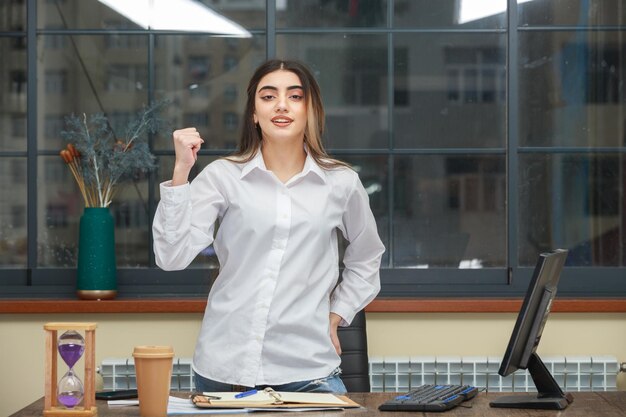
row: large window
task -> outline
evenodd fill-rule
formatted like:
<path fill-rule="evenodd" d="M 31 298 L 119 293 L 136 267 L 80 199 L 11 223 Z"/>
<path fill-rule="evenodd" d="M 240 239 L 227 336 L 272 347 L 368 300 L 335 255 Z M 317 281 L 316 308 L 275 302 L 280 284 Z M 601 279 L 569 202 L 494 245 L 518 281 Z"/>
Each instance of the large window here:
<path fill-rule="evenodd" d="M 626 296 L 626 11 L 620 0 L 494 0 L 481 2 L 458 0 L 300 0 L 192 0 L 240 29 L 216 34 L 216 25 L 189 27 L 169 19 L 167 28 L 122 10 L 113 10 L 97 0 L 9 0 L 0 2 L 0 186 L 5 190 L 0 201 L 0 297 L 43 297 L 72 295 L 77 255 L 78 225 L 83 207 L 80 193 L 58 153 L 65 145 L 61 137 L 66 114 L 105 112 L 114 129 L 121 129 L 144 104 L 160 98 L 172 101 L 166 115 L 176 128 L 194 124 L 206 140 L 193 173 L 197 174 L 207 163 L 235 149 L 241 127 L 247 82 L 254 68 L 269 56 L 301 59 L 312 68 L 320 84 L 327 116 L 325 144 L 331 154 L 352 164 L 364 184 L 385 246 L 382 270 L 382 296 L 505 296 L 523 294 L 538 254 L 557 247 L 571 250 L 559 294 L 577 296 Z M 203 296 L 220 266 L 211 247 L 205 249 L 186 271 L 164 272 L 155 267 L 151 238 L 151 221 L 159 196 L 159 183 L 171 176 L 175 157 L 169 136 L 159 133 L 149 140 L 159 166 L 151 175 L 138 177 L 120 191 L 110 209 L 115 219 L 119 296 Z"/>

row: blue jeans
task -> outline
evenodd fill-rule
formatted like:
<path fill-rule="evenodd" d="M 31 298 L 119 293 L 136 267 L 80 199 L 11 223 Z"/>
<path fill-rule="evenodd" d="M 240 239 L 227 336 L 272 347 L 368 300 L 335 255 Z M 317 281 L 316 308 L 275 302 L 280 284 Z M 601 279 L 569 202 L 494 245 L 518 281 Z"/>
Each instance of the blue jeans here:
<path fill-rule="evenodd" d="M 339 367 L 328 376 L 313 380 L 293 382 L 280 385 L 271 386 L 275 391 L 292 392 L 307 392 L 330 393 L 345 394 L 347 390 L 343 382 L 340 377 L 341 371 Z M 247 390 L 253 387 L 246 387 L 236 386 L 216 381 L 203 377 L 194 371 L 194 380 L 196 392 L 226 392 Z M 260 389 L 264 389 L 268 385 L 260 385 L 253 388 Z"/>

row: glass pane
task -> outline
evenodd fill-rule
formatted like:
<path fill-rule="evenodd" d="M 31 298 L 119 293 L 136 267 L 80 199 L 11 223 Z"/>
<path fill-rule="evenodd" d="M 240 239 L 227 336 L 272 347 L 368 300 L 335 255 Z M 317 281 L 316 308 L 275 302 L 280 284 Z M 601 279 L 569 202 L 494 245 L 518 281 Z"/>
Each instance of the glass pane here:
<path fill-rule="evenodd" d="M 129 183 L 121 184 L 110 206 L 115 224 L 116 261 L 118 266 L 128 268 L 149 266 L 149 255 L 152 250 L 150 238 L 152 220 L 148 204 L 148 178 L 140 175 L 136 180 Z"/>
<path fill-rule="evenodd" d="M 67 267 L 75 267 L 76 263 L 79 219 L 84 205 L 77 185 L 70 171 L 61 158 L 57 156 L 39 157 L 38 174 L 38 183 L 47 185 L 43 187 L 38 187 L 38 266 Z"/>
<path fill-rule="evenodd" d="M 266 27 L 266 0 L 201 0 L 201 2 L 214 11 L 220 16 L 224 17 L 248 29 L 259 29 L 264 30 Z M 279 8 L 281 1 L 277 0 L 277 9 Z M 163 0 L 167 2 L 172 0 Z M 294 3 L 292 0 L 288 3 Z"/>
<path fill-rule="evenodd" d="M 2 190 L 11 190 L 11 192 L 4 192 L 0 202 L 0 268 L 26 267 L 27 258 L 27 166 L 25 158 L 1 157 L 0 162 L 0 186 Z"/>
<path fill-rule="evenodd" d="M 501 267 L 506 265 L 506 213 L 505 209 L 506 195 L 505 156 L 440 155 L 396 157 L 394 168 L 395 187 L 394 192 L 394 265 L 404 267 L 429 267 L 474 268 Z"/>
<path fill-rule="evenodd" d="M 101 112 L 107 114 L 112 121 L 117 134 L 122 135 L 117 127 L 125 125 L 147 102 L 148 93 L 147 36 L 112 35 L 98 36 L 71 36 L 47 35 L 38 37 L 38 46 L 42 52 L 38 54 L 39 90 L 38 110 L 39 114 L 38 141 L 40 147 L 47 150 L 57 150 L 66 147 L 59 134 L 64 128 L 64 117 L 70 114 L 91 114 Z"/>
<path fill-rule="evenodd" d="M 4 0 L 0 2 L 0 31 L 26 31 L 26 1 L 22 0 Z"/>
<path fill-rule="evenodd" d="M 536 0 L 532 1 L 526 0 L 518 0 L 518 17 L 520 26 L 539 26 L 544 25 L 575 26 L 591 26 L 622 25 L 626 24 L 626 9 L 622 0 Z"/>
<path fill-rule="evenodd" d="M 46 29 L 142 29 L 141 25 L 127 14 L 120 13 L 99 0 L 38 0 L 37 27 Z"/>
<path fill-rule="evenodd" d="M 169 108 L 169 119 L 174 121 L 174 128 L 196 127 L 205 141 L 203 149 L 234 149 L 239 138 L 242 117 L 247 97 L 246 88 L 253 71 L 265 58 L 265 37 L 243 38 L 222 38 L 199 35 L 197 36 L 157 36 L 155 52 L 156 72 L 156 98 L 168 98 L 175 104 Z M 170 136 L 160 135 L 154 140 L 155 148 L 164 149 L 173 149 Z"/>
<path fill-rule="evenodd" d="M 384 148 L 388 147 L 387 52 L 386 35 L 371 35 L 318 34 L 314 35 L 277 35 L 277 55 L 291 57 L 305 62 L 313 71 L 320 86 L 326 114 L 326 130 L 325 139 L 327 148 Z"/>
<path fill-rule="evenodd" d="M 481 29 L 493 29 L 506 27 L 506 18 L 507 0 L 395 0 L 394 5 L 394 27 L 419 27 L 423 28 L 446 27 Z"/>
<path fill-rule="evenodd" d="M 0 67 L 0 151 L 26 151 L 27 124 L 26 120 L 27 98 L 27 78 L 26 61 L 25 38 L 21 37 L 0 37 L 0 54 L 3 58 Z"/>
<path fill-rule="evenodd" d="M 581 266 L 626 266 L 626 198 L 624 192 L 626 185 L 626 155 L 583 155 L 561 154 L 545 155 L 527 154 L 520 157 L 519 225 L 519 264 L 525 266 L 533 266 L 539 253 L 557 248 L 569 248 L 568 265 Z"/>
<path fill-rule="evenodd" d="M 39 157 L 38 183 L 47 185 L 38 189 L 38 201 L 40 217 L 38 227 L 38 264 L 42 267 L 76 267 L 77 247 L 80 217 L 85 205 L 78 186 L 67 165 L 57 156 Z M 139 177 L 136 181 L 122 184 L 118 187 L 110 207 L 115 223 L 116 259 L 118 267 L 127 267 L 148 266 L 150 245 L 149 232 L 151 225 L 147 202 L 148 190 L 147 179 Z"/>
<path fill-rule="evenodd" d="M 299 0 L 297 1 L 276 1 L 276 20 L 278 28 L 287 27 L 387 27 L 387 0 L 346 1 L 342 0 Z"/>
<path fill-rule="evenodd" d="M 191 31 L 218 33 L 233 33 L 253 27 L 260 28 L 265 27 L 265 1 L 249 0 L 228 1 L 224 0 L 201 1 L 189 0 L 137 0 L 112 2 L 97 0 L 38 0 L 38 27 L 49 29 L 143 29 Z M 108 7 L 107 3 L 111 3 L 115 6 Z"/>
<path fill-rule="evenodd" d="M 394 148 L 489 147 L 504 147 L 506 138 L 506 37 L 502 34 L 397 34 L 394 38 L 394 74 Z"/>
<path fill-rule="evenodd" d="M 626 92 L 623 87 L 626 80 L 626 43 L 621 32 L 602 32 L 598 31 L 576 32 L 523 32 L 519 33 L 520 45 L 519 71 L 520 145 L 527 146 L 617 147 L 626 145 L 626 122 L 625 115 Z"/>

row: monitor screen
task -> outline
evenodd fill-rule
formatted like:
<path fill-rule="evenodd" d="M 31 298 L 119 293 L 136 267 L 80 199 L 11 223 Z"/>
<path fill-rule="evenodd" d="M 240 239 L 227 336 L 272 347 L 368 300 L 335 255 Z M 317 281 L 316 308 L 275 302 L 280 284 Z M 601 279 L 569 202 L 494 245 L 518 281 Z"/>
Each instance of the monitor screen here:
<path fill-rule="evenodd" d="M 499 371 L 500 376 L 507 376 L 519 369 L 528 369 L 537 389 L 537 395 L 521 395 L 501 397 L 489 404 L 494 407 L 519 408 L 557 409 L 564 409 L 572 400 L 571 395 L 563 393 L 559 386 L 536 353 L 541 337 L 544 326 L 548 318 L 553 301 L 556 295 L 559 278 L 569 251 L 562 249 L 558 249 L 552 252 L 540 254 L 520 310 L 503 359 Z"/>

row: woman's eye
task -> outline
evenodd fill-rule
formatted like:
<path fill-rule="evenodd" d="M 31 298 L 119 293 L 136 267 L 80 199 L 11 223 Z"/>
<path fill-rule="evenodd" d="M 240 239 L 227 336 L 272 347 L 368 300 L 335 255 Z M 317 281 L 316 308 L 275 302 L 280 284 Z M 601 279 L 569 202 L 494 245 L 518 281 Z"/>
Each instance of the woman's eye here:
<path fill-rule="evenodd" d="M 295 100 L 299 100 L 303 99 L 303 96 L 301 95 L 292 95 L 291 98 Z"/>
<path fill-rule="evenodd" d="M 261 96 L 261 99 L 264 100 L 270 100 L 274 98 L 274 96 L 270 95 L 264 95 L 266 96 Z"/>

